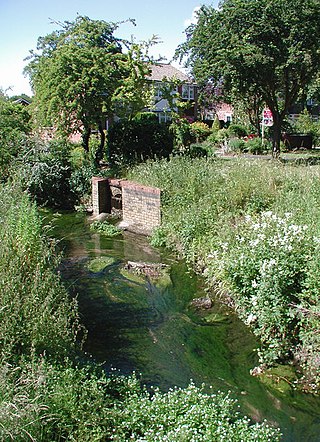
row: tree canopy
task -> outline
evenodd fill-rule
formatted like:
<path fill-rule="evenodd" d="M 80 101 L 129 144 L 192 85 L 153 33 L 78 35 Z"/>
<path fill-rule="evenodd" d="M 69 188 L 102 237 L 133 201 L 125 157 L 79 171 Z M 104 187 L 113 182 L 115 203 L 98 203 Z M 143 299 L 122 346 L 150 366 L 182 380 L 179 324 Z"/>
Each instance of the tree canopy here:
<path fill-rule="evenodd" d="M 21 105 L 13 102 L 0 90 L 0 181 L 7 177 L 8 168 L 10 167 L 11 160 L 16 157 L 27 134 L 31 133 L 30 115 L 27 107 Z"/>
<path fill-rule="evenodd" d="M 224 93 L 244 97 L 250 96 L 262 98 L 273 114 L 274 126 L 273 152 L 276 156 L 280 148 L 281 126 L 290 106 L 306 92 L 307 88 L 319 71 L 320 65 L 320 42 L 317 37 L 320 33 L 320 4 L 318 0 L 223 0 L 218 9 L 204 6 L 200 9 L 197 24 L 189 26 L 186 30 L 187 41 L 178 47 L 178 53 L 181 57 L 188 56 L 187 63 L 191 66 L 196 79 L 201 84 L 208 82 L 215 84 L 223 84 Z"/>
<path fill-rule="evenodd" d="M 141 80 L 148 72 L 148 65 L 144 56 L 143 47 L 120 39 L 115 37 L 114 33 L 118 27 L 120 23 L 109 23 L 99 20 L 92 20 L 87 17 L 78 16 L 75 21 L 59 23 L 61 29 L 38 39 L 37 51 L 31 51 L 30 61 L 26 68 L 35 96 L 33 105 L 38 119 L 38 124 L 42 126 L 53 126 L 69 135 L 78 131 L 82 132 L 84 146 L 87 151 L 91 129 L 99 130 L 101 137 L 100 149 L 97 153 L 97 160 L 101 157 L 104 141 L 103 124 L 106 118 L 111 116 L 115 109 L 119 110 L 126 97 L 131 99 L 134 108 L 143 106 L 147 91 L 141 86 Z"/>

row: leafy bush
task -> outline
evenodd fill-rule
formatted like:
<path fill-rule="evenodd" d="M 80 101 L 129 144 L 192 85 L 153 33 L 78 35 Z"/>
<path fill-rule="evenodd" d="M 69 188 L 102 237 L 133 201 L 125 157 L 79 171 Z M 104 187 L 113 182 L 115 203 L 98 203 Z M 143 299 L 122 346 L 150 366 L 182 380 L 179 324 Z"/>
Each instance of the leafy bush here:
<path fill-rule="evenodd" d="M 252 138 L 254 139 L 249 139 L 246 143 L 246 148 L 249 153 L 259 155 L 257 154 L 262 154 L 266 151 L 271 149 L 270 143 L 269 142 L 265 140 L 262 142 L 263 141 L 259 138 Z"/>
<path fill-rule="evenodd" d="M 187 147 L 184 151 L 184 155 L 188 156 L 191 158 L 196 158 L 205 157 L 208 155 L 208 151 L 205 144 L 195 143 Z"/>
<path fill-rule="evenodd" d="M 72 169 L 70 176 L 67 183 L 69 186 L 70 191 L 73 198 L 74 202 L 78 202 L 86 196 L 91 196 L 92 184 L 92 177 L 96 175 L 101 175 L 101 171 L 96 169 L 98 168 L 91 162 L 87 160 L 82 162 L 81 166 Z"/>
<path fill-rule="evenodd" d="M 228 129 L 228 131 L 231 136 L 235 136 L 239 138 L 244 137 L 249 134 L 248 133 L 248 132 L 246 128 L 247 127 L 241 126 L 242 125 L 231 123 Z"/>
<path fill-rule="evenodd" d="M 150 398 L 150 393 L 140 387 L 139 381 L 135 376 L 125 377 L 114 374 L 108 377 L 102 372 L 89 367 L 74 367 L 69 363 L 57 366 L 49 364 L 44 360 L 39 363 L 31 363 L 20 369 L 13 370 L 8 367 L 0 373 L 0 385 L 1 397 L 0 402 L 1 424 L 0 435 L 2 440 L 13 440 L 20 442 L 28 440 L 47 441 L 61 441 L 65 440 L 84 441 L 104 441 L 108 440 L 121 441 L 164 441 L 173 442 L 179 440 L 207 441 L 244 440 L 248 441 L 275 442 L 280 440 L 280 432 L 264 423 L 255 425 L 238 412 L 236 401 L 224 393 L 208 394 L 192 384 L 185 389 L 174 389 L 165 394 L 156 389 Z"/>
<path fill-rule="evenodd" d="M 155 158 L 168 157 L 173 149 L 173 136 L 166 124 L 161 124 L 156 121 L 140 119 L 139 121 L 121 121 L 113 125 L 110 129 L 108 135 L 108 144 L 109 160 L 112 165 L 118 166 L 138 163 L 149 158 Z"/>
<path fill-rule="evenodd" d="M 21 146 L 25 144 L 27 134 L 31 131 L 30 116 L 26 108 L 19 104 L 12 103 L 4 96 L 0 93 L 0 181 L 3 181 L 8 178 L 11 164 L 13 160 L 19 153 Z"/>
<path fill-rule="evenodd" d="M 206 124 L 202 122 L 198 121 L 192 123 L 190 128 L 191 134 L 194 137 L 196 142 L 198 143 L 205 140 L 210 134 L 211 132 L 210 127 Z"/>
<path fill-rule="evenodd" d="M 237 138 L 233 138 L 229 140 L 228 145 L 229 149 L 231 152 L 240 153 L 244 151 L 246 147 L 246 143 L 242 140 Z"/>
<path fill-rule="evenodd" d="M 231 236 L 230 241 L 221 243 L 210 255 L 212 262 L 211 266 L 215 274 L 228 283 L 235 297 L 239 315 L 254 331 L 261 338 L 260 362 L 269 364 L 281 360 L 288 360 L 294 354 L 297 341 L 297 329 L 298 319 L 293 306 L 300 302 L 301 293 L 307 273 L 307 264 L 312 246 L 307 230 L 307 226 L 300 226 L 291 221 L 292 215 L 288 213 L 285 217 L 280 217 L 269 211 L 253 217 L 247 214 L 245 220 L 237 225 L 235 230 L 230 231 Z"/>
<path fill-rule="evenodd" d="M 22 152 L 20 152 L 16 166 L 16 177 L 24 188 L 32 195 L 37 203 L 41 205 L 47 205 L 53 207 L 72 208 L 76 199 L 70 190 L 69 181 L 71 174 L 71 165 L 69 160 L 70 154 L 70 147 L 65 141 L 55 141 L 47 142 L 37 139 L 30 139 Z"/>
<path fill-rule="evenodd" d="M 294 122 L 292 126 L 292 132 L 294 132 L 304 134 L 312 134 L 313 144 L 317 146 L 319 142 L 320 136 L 320 126 L 319 122 L 317 122 L 313 121 L 311 114 L 305 109 L 298 117 Z"/>

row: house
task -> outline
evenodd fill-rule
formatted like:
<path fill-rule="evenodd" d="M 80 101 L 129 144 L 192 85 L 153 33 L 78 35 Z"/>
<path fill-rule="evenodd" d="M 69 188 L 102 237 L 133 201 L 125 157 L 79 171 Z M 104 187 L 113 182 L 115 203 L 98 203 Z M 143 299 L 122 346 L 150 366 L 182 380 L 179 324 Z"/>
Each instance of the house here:
<path fill-rule="evenodd" d="M 20 104 L 23 106 L 28 106 L 32 103 L 30 101 L 22 97 L 19 98 L 13 101 L 15 102 L 13 103 Z"/>
<path fill-rule="evenodd" d="M 172 65 L 163 63 L 151 65 L 150 74 L 147 78 L 147 81 L 151 82 L 155 91 L 155 105 L 152 111 L 158 114 L 159 122 L 163 122 L 170 121 L 171 117 L 170 116 L 171 110 L 168 101 L 162 97 L 162 88 L 164 81 L 170 81 L 170 79 L 178 79 L 181 83 L 178 87 L 172 90 L 172 93 L 179 93 L 183 101 L 190 102 L 190 107 L 184 110 L 184 115 L 192 121 L 196 119 L 197 109 L 197 85 L 187 75 Z"/>
<path fill-rule="evenodd" d="M 216 117 L 217 117 L 220 123 L 221 127 L 225 127 L 223 126 L 228 125 L 232 122 L 233 112 L 233 108 L 230 104 L 223 102 L 218 102 L 213 106 L 209 109 L 205 109 L 204 114 L 204 119 L 207 123 L 212 122 L 214 121 Z"/>

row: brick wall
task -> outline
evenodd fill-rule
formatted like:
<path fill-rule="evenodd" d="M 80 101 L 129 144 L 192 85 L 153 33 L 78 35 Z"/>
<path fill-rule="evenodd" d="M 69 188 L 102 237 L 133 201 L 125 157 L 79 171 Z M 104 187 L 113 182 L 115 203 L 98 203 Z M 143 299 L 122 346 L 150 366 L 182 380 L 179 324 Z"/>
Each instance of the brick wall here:
<path fill-rule="evenodd" d="M 160 211 L 161 207 L 160 200 L 160 189 L 144 186 L 128 181 L 122 181 L 122 207 L 123 221 L 131 226 L 131 230 L 146 234 L 151 234 L 154 228 L 160 226 L 161 220 L 161 215 Z"/>
<path fill-rule="evenodd" d="M 150 235 L 155 227 L 160 226 L 161 220 L 161 194 L 160 189 L 144 186 L 130 181 L 124 180 L 108 179 L 92 177 L 92 184 L 93 214 L 96 216 L 103 212 L 111 213 L 112 209 L 114 189 L 121 189 L 122 197 L 122 219 L 127 229 L 139 233 Z"/>

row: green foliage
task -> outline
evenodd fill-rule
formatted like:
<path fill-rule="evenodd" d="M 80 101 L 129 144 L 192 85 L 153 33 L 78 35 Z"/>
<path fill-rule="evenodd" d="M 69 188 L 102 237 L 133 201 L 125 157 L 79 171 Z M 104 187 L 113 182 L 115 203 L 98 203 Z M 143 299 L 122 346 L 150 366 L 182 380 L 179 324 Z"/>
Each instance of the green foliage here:
<path fill-rule="evenodd" d="M 248 135 L 248 133 L 247 128 L 238 124 L 230 124 L 229 128 L 228 126 L 228 131 L 231 136 L 235 136 L 239 138 L 246 137 L 244 136 Z"/>
<path fill-rule="evenodd" d="M 26 136 L 31 130 L 30 115 L 27 109 L 21 105 L 13 103 L 3 95 L 0 94 L 0 182 L 7 178 L 10 173 L 10 169 L 11 163 L 20 150 L 20 146 L 25 143 Z"/>
<path fill-rule="evenodd" d="M 246 148 L 249 153 L 256 154 L 262 154 L 269 150 L 271 150 L 271 146 L 269 142 L 267 140 L 263 140 L 262 142 L 261 138 L 256 137 L 258 138 L 249 139 L 246 143 Z"/>
<path fill-rule="evenodd" d="M 295 351 L 297 340 L 298 318 L 294 311 L 293 306 L 298 303 L 306 276 L 310 251 L 313 249 L 307 230 L 307 226 L 296 225 L 292 220 L 292 214 L 287 213 L 284 217 L 280 217 L 269 211 L 254 217 L 246 215 L 245 220 L 236 225 L 236 229 L 230 231 L 230 239 L 220 244 L 210 256 L 212 260 L 211 269 L 216 268 L 215 274 L 222 272 L 221 279 L 229 283 L 231 288 L 237 299 L 238 312 L 244 321 L 251 326 L 261 341 L 260 356 L 260 362 L 269 364 L 276 361 L 289 359 Z"/>
<path fill-rule="evenodd" d="M 170 125 L 170 129 L 174 137 L 174 143 L 175 151 L 179 152 L 183 152 L 186 147 L 190 145 L 192 141 L 191 126 L 189 122 L 186 118 L 181 118 L 177 116 L 175 119 L 174 117 Z"/>
<path fill-rule="evenodd" d="M 318 1 L 314 0 L 274 0 L 223 0 L 217 9 L 212 6 L 204 6 L 200 9 L 197 24 L 186 29 L 187 41 L 179 47 L 178 53 L 182 56 L 186 55 L 198 83 L 205 84 L 215 78 L 219 87 L 223 84 L 223 91 L 226 96 L 230 94 L 244 100 L 251 96 L 252 110 L 258 101 L 263 100 L 272 112 L 274 121 L 273 142 L 273 151 L 278 155 L 282 123 L 289 108 L 311 84 L 319 72 L 320 60 L 318 56 L 319 42 L 313 37 L 320 33 L 320 9 Z"/>
<path fill-rule="evenodd" d="M 123 377 L 115 374 L 108 377 L 102 372 L 88 367 L 74 367 L 69 363 L 57 366 L 42 361 L 13 370 L 8 367 L 0 373 L 1 399 L 0 403 L 1 423 L 0 435 L 3 440 L 13 440 L 20 442 L 28 440 L 47 441 L 57 441 L 69 440 L 95 442 L 108 440 L 121 441 L 164 441 L 173 442 L 179 440 L 207 441 L 244 440 L 248 441 L 275 442 L 281 439 L 279 431 L 270 427 L 266 423 L 254 424 L 238 413 L 236 401 L 224 394 L 208 394 L 192 384 L 185 389 L 175 389 L 163 394 L 156 389 L 151 396 L 146 390 L 141 388 L 137 376 Z"/>
<path fill-rule="evenodd" d="M 129 121 L 122 120 L 111 127 L 108 134 L 108 142 L 109 160 L 112 165 L 119 166 L 137 163 L 145 160 L 149 158 L 155 158 L 168 157 L 172 151 L 173 147 L 173 138 L 166 124 L 161 124 L 155 121 L 148 116 L 147 119 L 141 117 L 137 120 Z"/>
<path fill-rule="evenodd" d="M 40 205 L 47 205 L 51 207 L 72 208 L 76 200 L 76 196 L 71 193 L 70 185 L 69 181 L 71 177 L 70 150 L 70 145 L 64 141 L 54 140 L 49 142 L 45 142 L 39 139 L 29 139 L 28 143 L 20 153 L 16 164 L 15 173 L 16 179 L 21 183 L 22 187 L 30 193 Z"/>
<path fill-rule="evenodd" d="M 246 144 L 244 140 L 237 138 L 231 138 L 228 143 L 228 147 L 231 152 L 239 153 L 243 152 L 246 148 Z"/>
<path fill-rule="evenodd" d="M 152 236 L 150 242 L 153 247 L 165 247 L 167 244 L 166 240 L 167 236 L 165 231 L 160 227 L 153 229 Z"/>
<path fill-rule="evenodd" d="M 266 424 L 258 424 L 252 425 L 246 417 L 242 418 L 236 410 L 235 401 L 221 393 L 215 394 L 208 394 L 191 383 L 186 389 L 177 388 L 163 394 L 156 389 L 150 401 L 149 395 L 144 392 L 140 396 L 130 395 L 125 403 L 126 407 L 122 409 L 123 420 L 116 428 L 115 434 L 112 440 L 120 441 L 131 440 L 159 441 L 166 441 L 171 442 L 179 440 L 207 441 L 212 440 L 220 441 L 227 440 L 265 441 L 270 440 L 274 441 L 279 440 L 280 435 L 278 431 L 266 426 Z"/>
<path fill-rule="evenodd" d="M 220 128 L 221 130 L 220 122 L 218 116 L 216 115 L 212 126 L 212 130 L 213 132 L 217 132 Z"/>
<path fill-rule="evenodd" d="M 114 225 L 106 221 L 102 222 L 98 221 L 94 221 L 90 226 L 90 230 L 104 235 L 109 237 L 113 237 L 118 236 L 121 234 L 121 230 Z"/>
<path fill-rule="evenodd" d="M 74 349 L 76 332 L 78 327 L 78 320 L 76 302 L 68 300 L 68 295 L 62 286 L 59 276 L 54 272 L 59 260 L 53 255 L 53 245 L 49 246 L 41 233 L 41 224 L 34 205 L 30 204 L 28 197 L 17 188 L 10 186 L 5 186 L 0 189 L 0 235 L 1 239 L 0 258 L 0 356 L 1 360 L 13 360 L 20 355 L 27 355 L 45 353 L 59 358 L 69 354 Z"/>
<path fill-rule="evenodd" d="M 318 145 L 320 138 L 320 126 L 319 122 L 317 122 L 313 121 L 312 117 L 308 111 L 304 110 L 298 117 L 294 122 L 292 126 L 292 131 L 297 133 L 306 134 L 310 134 L 312 135 L 313 143 L 316 147 Z"/>
<path fill-rule="evenodd" d="M 184 150 L 184 155 L 191 157 L 189 158 L 194 158 L 205 157 L 208 155 L 208 151 L 206 147 L 206 144 L 202 143 L 193 143 Z"/>
<path fill-rule="evenodd" d="M 192 123 L 190 128 L 192 136 L 194 137 L 197 143 L 203 141 L 210 135 L 211 131 L 208 125 L 202 122 L 198 121 Z"/>

